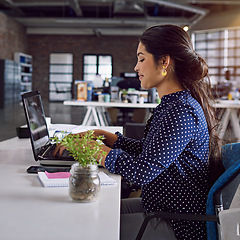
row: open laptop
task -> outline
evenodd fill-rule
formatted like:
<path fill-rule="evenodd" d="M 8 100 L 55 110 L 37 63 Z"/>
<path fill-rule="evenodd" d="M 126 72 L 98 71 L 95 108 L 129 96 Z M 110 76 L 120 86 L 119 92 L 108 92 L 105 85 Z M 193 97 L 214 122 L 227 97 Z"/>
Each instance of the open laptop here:
<path fill-rule="evenodd" d="M 69 166 L 76 162 L 73 157 L 69 156 L 67 150 L 62 157 L 58 156 L 54 157 L 53 158 L 52 153 L 56 145 L 52 143 L 50 138 L 49 133 L 46 122 L 41 96 L 39 91 L 30 91 L 32 92 L 22 93 L 22 100 L 30 136 L 31 143 L 34 157 L 36 161 L 39 161 L 42 166 L 56 166 L 60 167 Z"/>

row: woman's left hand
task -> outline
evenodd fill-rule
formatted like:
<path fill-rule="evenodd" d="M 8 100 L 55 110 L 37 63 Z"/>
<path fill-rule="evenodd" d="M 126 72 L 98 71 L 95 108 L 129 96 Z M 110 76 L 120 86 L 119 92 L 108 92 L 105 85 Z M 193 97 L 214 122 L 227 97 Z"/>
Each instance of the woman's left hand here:
<path fill-rule="evenodd" d="M 112 149 L 106 146 L 107 145 L 103 145 L 101 146 L 102 150 L 100 150 L 101 152 L 98 157 L 97 160 L 99 163 L 100 164 L 104 167 L 105 167 L 105 160 L 107 156 L 111 150 Z"/>

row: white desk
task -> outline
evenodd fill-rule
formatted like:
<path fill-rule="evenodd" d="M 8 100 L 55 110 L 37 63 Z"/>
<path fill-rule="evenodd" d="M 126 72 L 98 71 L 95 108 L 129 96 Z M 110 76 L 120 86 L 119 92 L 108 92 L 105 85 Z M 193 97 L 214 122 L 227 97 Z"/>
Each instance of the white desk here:
<path fill-rule="evenodd" d="M 77 106 L 87 106 L 87 111 L 84 118 L 82 125 L 85 126 L 89 126 L 96 123 L 96 126 L 107 126 L 108 124 L 105 115 L 106 108 L 111 107 L 134 108 L 145 108 L 154 109 L 159 104 L 151 103 L 147 103 L 141 104 L 137 103 L 135 104 L 131 103 L 113 102 L 105 103 L 107 102 L 86 102 L 74 100 L 69 101 L 64 101 L 64 105 Z M 240 108 L 240 102 L 236 103 L 235 101 L 227 100 L 218 100 L 213 106 L 216 108 L 220 109 L 220 114 L 219 116 L 220 120 L 220 124 L 218 129 L 220 138 L 223 138 L 228 126 L 229 122 L 231 123 L 235 136 L 238 142 L 240 142 L 240 126 L 239 122 L 238 111 Z"/>
<path fill-rule="evenodd" d="M 87 107 L 87 111 L 83 120 L 82 125 L 87 126 L 89 126 L 93 124 L 96 124 L 96 126 L 108 126 L 108 123 L 104 113 L 106 108 L 114 107 L 121 108 L 154 108 L 159 104 L 151 103 L 146 103 L 142 104 L 136 103 L 137 104 L 132 103 L 114 102 L 97 102 L 91 101 L 93 102 L 87 102 L 75 100 L 70 100 L 72 101 L 64 101 L 64 105 L 77 106 L 85 106 Z"/>
<path fill-rule="evenodd" d="M 238 111 L 240 108 L 240 102 L 236 102 L 233 100 L 218 100 L 214 105 L 215 108 L 219 108 L 220 110 L 219 116 L 220 120 L 219 131 L 219 136 L 221 139 L 223 138 L 228 126 L 229 122 L 231 123 L 233 131 L 238 142 L 240 142 L 240 126 L 239 122 Z"/>
<path fill-rule="evenodd" d="M 48 239 L 57 240 L 76 239 L 91 240 L 95 239 L 102 240 L 115 240 L 119 239 L 120 214 L 120 176 L 109 174 L 112 178 L 117 179 L 117 185 L 107 186 L 102 186 L 99 194 L 99 198 L 96 202 L 90 203 L 77 203 L 71 200 L 68 193 L 68 188 L 64 187 L 60 188 L 45 188 L 41 186 L 36 174 L 29 174 L 25 172 L 28 166 L 36 164 L 33 157 L 30 145 L 30 140 L 14 138 L 0 143 L 0 166 L 1 170 L 0 179 L 0 239 L 5 240 L 37 240 Z M 105 129 L 116 131 L 117 127 Z"/>

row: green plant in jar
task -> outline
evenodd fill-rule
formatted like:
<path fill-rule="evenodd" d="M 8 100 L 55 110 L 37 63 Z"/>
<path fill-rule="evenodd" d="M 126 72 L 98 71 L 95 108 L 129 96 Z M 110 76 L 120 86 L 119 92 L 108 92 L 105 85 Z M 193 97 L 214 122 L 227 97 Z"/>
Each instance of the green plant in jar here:
<path fill-rule="evenodd" d="M 72 166 L 70 171 L 71 175 L 69 179 L 69 191 L 70 197 L 74 200 L 81 202 L 90 202 L 96 200 L 100 189 L 100 180 L 98 174 L 97 158 L 98 158 L 103 154 L 105 154 L 101 147 L 103 144 L 104 136 L 95 136 L 94 131 L 90 130 L 83 134 L 69 134 L 60 140 L 56 137 L 54 141 L 66 147 L 70 155 L 77 161 Z"/>

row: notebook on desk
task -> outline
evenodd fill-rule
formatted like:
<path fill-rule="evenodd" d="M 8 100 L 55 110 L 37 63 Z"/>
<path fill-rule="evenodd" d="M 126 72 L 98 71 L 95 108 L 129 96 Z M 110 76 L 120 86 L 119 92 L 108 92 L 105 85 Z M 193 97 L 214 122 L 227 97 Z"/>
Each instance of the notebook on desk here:
<path fill-rule="evenodd" d="M 29 133 L 32 147 L 33 153 L 35 160 L 40 162 L 41 165 L 67 166 L 71 166 L 72 164 L 76 162 L 73 157 L 69 156 L 67 150 L 65 155 L 53 157 L 52 154 L 53 151 L 56 146 L 51 140 L 49 136 L 49 132 L 47 127 L 45 115 L 41 98 L 40 91 L 33 91 L 22 94 L 22 100 L 24 108 L 27 124 L 29 129 Z"/>

